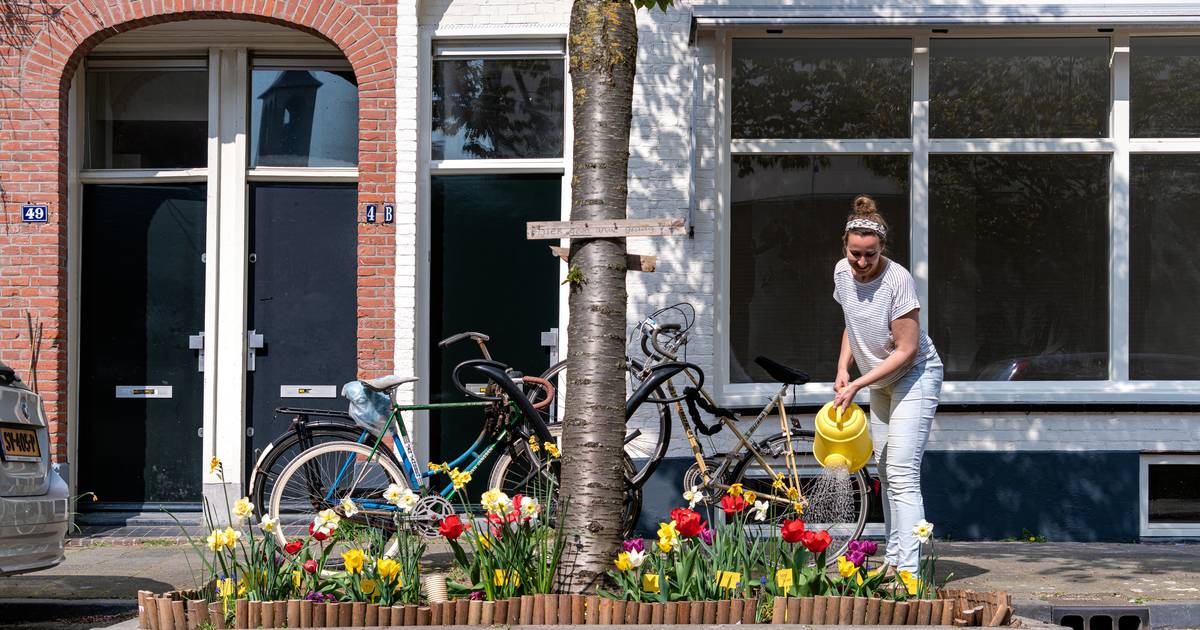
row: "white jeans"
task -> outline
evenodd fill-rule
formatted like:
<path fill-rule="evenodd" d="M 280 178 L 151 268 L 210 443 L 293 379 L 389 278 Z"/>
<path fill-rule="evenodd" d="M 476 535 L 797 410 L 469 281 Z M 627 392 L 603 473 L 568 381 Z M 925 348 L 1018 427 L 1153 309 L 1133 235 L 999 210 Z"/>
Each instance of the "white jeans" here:
<path fill-rule="evenodd" d="M 886 541 L 885 560 L 900 569 L 916 572 L 919 558 L 919 543 L 912 531 L 912 526 L 925 517 L 920 483 L 922 459 L 940 394 L 943 377 L 943 364 L 935 357 L 915 363 L 900 379 L 885 387 L 871 390 L 870 405 L 870 429 L 881 487 Z"/>

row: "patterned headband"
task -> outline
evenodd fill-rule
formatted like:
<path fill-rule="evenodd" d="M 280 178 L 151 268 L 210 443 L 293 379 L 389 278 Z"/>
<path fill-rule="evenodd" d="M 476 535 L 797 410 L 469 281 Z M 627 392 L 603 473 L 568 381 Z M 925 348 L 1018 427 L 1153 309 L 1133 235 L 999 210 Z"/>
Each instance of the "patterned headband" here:
<path fill-rule="evenodd" d="M 858 218 L 853 218 L 846 225 L 846 231 L 857 228 L 865 229 L 877 232 L 882 238 L 887 238 L 887 230 L 882 224 L 868 219 Z"/>

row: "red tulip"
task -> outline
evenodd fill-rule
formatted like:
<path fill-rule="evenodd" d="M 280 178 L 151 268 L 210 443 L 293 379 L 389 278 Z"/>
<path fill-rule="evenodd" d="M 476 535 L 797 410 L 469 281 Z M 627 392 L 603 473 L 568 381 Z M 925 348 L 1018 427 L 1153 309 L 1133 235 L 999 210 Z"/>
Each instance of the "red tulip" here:
<path fill-rule="evenodd" d="M 793 544 L 801 540 L 805 531 L 805 525 L 802 520 L 797 519 L 793 520 L 785 520 L 781 528 L 781 536 L 787 542 Z"/>
<path fill-rule="evenodd" d="M 293 540 L 295 541 L 288 542 L 285 546 L 285 551 L 290 554 L 295 554 L 299 552 L 303 547 L 304 543 L 300 540 Z"/>
<path fill-rule="evenodd" d="M 813 553 L 822 553 L 831 543 L 831 537 L 827 531 L 812 532 L 806 531 L 802 536 L 802 542 L 807 549 Z"/>
<path fill-rule="evenodd" d="M 678 508 L 671 511 L 671 516 L 681 537 L 686 538 L 690 538 L 700 535 L 706 526 L 705 522 L 702 522 L 700 514 L 690 509 L 684 509 Z"/>
<path fill-rule="evenodd" d="M 730 514 L 739 513 L 745 510 L 748 505 L 741 495 L 736 496 L 726 495 L 721 498 L 721 506 L 725 513 Z"/>
<path fill-rule="evenodd" d="M 310 573 L 315 573 L 317 569 L 317 561 L 310 559 L 305 562 L 303 566 L 305 572 Z"/>
<path fill-rule="evenodd" d="M 310 522 L 309 529 L 309 533 L 315 540 L 319 541 L 323 541 L 327 539 L 329 534 L 324 531 L 320 530 L 314 530 L 314 526 Z"/>
<path fill-rule="evenodd" d="M 443 519 L 439 525 L 439 534 L 450 540 L 455 540 L 462 534 L 465 528 L 458 515 L 449 515 Z"/>

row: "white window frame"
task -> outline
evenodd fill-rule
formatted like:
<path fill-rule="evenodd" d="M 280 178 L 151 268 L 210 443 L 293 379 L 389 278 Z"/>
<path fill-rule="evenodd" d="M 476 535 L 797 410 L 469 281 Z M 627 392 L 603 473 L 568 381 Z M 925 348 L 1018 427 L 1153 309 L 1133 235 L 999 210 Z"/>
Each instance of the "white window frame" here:
<path fill-rule="evenodd" d="M 431 183 L 434 176 L 478 175 L 562 174 L 560 220 L 568 220 L 570 215 L 573 128 L 571 79 L 566 51 L 567 30 L 556 28 L 499 32 L 492 29 L 482 28 L 445 31 L 425 30 L 420 39 L 419 91 L 418 194 L 417 340 L 416 357 L 418 375 L 430 376 L 431 362 L 429 351 L 430 284 L 429 263 L 432 254 L 431 213 Z M 563 154 L 560 158 L 515 159 L 432 159 L 433 65 L 442 59 L 561 59 L 564 67 Z M 558 293 L 558 344 L 560 357 L 565 357 L 569 292 L 561 284 Z M 428 436 L 430 429 L 428 412 L 415 412 L 413 421 L 416 436 Z M 417 440 L 417 458 L 430 459 L 430 440 L 423 437 Z M 417 382 L 417 400 L 429 401 L 429 378 Z M 565 273 L 565 265 L 560 265 L 560 281 Z M 559 245 L 568 246 L 569 240 L 561 239 Z"/>
<path fill-rule="evenodd" d="M 929 156 L 952 154 L 1046 154 L 1107 155 L 1111 160 L 1109 179 L 1109 286 L 1108 319 L 1110 368 L 1106 380 L 1004 382 L 946 381 L 940 402 L 959 404 L 1140 402 L 1157 403 L 1200 403 L 1200 381 L 1129 380 L 1129 319 L 1129 230 L 1113 228 L 1129 225 L 1130 154 L 1149 153 L 1200 153 L 1200 138 L 1129 138 L 1130 38 L 1200 35 L 1198 28 L 1162 30 L 1134 26 L 1110 29 L 1064 25 L 1052 28 L 956 26 L 952 29 L 905 26 L 826 27 L 790 26 L 786 28 L 737 26 L 718 31 L 717 40 L 722 47 L 717 71 L 720 88 L 715 97 L 721 141 L 717 155 L 718 191 L 716 290 L 717 325 L 714 358 L 714 393 L 724 405 L 756 406 L 777 387 L 770 383 L 730 383 L 730 269 L 732 212 L 730 171 L 733 155 L 792 154 L 851 155 L 898 154 L 911 156 L 910 197 L 912 270 L 921 304 L 929 304 Z M 910 39 L 913 45 L 911 138 L 838 140 L 732 139 L 731 90 L 733 42 L 740 38 L 881 39 Z M 929 49 L 933 39 L 986 38 L 1060 38 L 1066 36 L 1110 39 L 1110 113 L 1106 138 L 933 139 L 929 137 Z M 823 404 L 830 398 L 831 381 L 797 387 L 787 402 L 795 404 Z M 920 312 L 921 326 L 928 328 L 928 309 Z M 862 391 L 857 400 L 866 403 L 870 393 Z"/>
<path fill-rule="evenodd" d="M 72 123 L 68 151 L 68 220 L 70 273 L 68 309 L 69 335 L 68 359 L 76 382 L 78 366 L 79 297 L 78 262 L 84 245 L 80 238 L 83 186 L 90 184 L 129 184 L 203 182 L 207 184 L 205 260 L 248 260 L 249 182 L 358 182 L 358 167 L 249 167 L 250 99 L 250 74 L 254 68 L 283 65 L 323 70 L 352 71 L 349 60 L 332 57 L 329 45 L 299 32 L 281 30 L 263 46 L 248 47 L 238 24 L 230 34 L 211 37 L 212 46 L 200 49 L 192 39 L 185 48 L 154 37 L 127 43 L 105 42 L 103 52 L 82 62 L 72 82 L 69 113 Z M 85 76 L 90 68 L 208 69 L 208 124 L 207 165 L 202 167 L 162 169 L 83 169 L 87 153 L 84 127 L 88 124 Z M 245 336 L 247 316 L 245 263 L 238 265 L 206 264 L 204 320 L 205 340 L 203 391 L 203 470 L 197 471 L 207 484 L 218 481 L 206 468 L 211 457 L 220 457 L 227 470 L 244 470 L 247 411 L 245 403 Z M 68 401 L 70 461 L 76 461 L 77 443 L 78 394 L 73 386 Z M 253 58 L 251 50 L 270 50 L 265 56 Z M 241 483 L 240 474 L 226 482 Z"/>
<path fill-rule="evenodd" d="M 1143 453 L 1140 458 L 1139 467 L 1139 520 L 1140 536 L 1144 538 L 1163 537 L 1193 537 L 1200 536 L 1200 523 L 1150 523 L 1149 518 L 1149 467 L 1155 465 L 1183 464 L 1200 466 L 1200 454 L 1179 454 Z"/>

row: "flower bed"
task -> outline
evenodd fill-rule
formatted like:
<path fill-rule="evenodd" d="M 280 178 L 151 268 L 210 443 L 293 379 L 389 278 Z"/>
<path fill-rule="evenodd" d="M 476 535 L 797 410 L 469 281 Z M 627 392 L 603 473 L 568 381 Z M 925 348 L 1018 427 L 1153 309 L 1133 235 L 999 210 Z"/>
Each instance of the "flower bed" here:
<path fill-rule="evenodd" d="M 746 598 L 685 602 L 639 602 L 580 595 L 555 594 L 522 596 L 492 601 L 460 599 L 423 605 L 384 606 L 362 602 L 316 602 L 305 600 L 266 602 L 235 600 L 233 621 L 227 625 L 223 604 L 187 598 L 196 592 L 175 592 L 157 596 L 144 591 L 139 593 L 139 628 L 150 630 L 194 630 L 198 628 L 306 628 L 363 626 L 372 627 L 474 625 L 489 626 L 552 625 L 643 625 L 722 624 L 887 625 L 1009 626 L 1012 615 L 1011 600 L 1006 594 L 945 590 L 934 600 L 891 601 L 880 598 L 840 596 L 774 597 L 769 615 L 760 621 L 762 599 Z"/>

